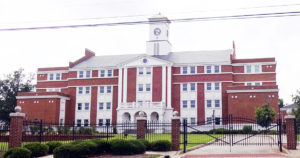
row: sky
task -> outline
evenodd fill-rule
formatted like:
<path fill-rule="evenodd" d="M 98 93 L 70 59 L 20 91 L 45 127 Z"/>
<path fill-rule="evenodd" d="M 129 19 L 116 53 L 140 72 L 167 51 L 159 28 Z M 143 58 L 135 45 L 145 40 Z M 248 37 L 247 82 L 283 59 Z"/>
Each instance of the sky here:
<path fill-rule="evenodd" d="M 24 1 L 14 0 L 0 0 L 0 29 L 8 28 L 84 24 L 136 21 L 144 21 L 156 14 L 160 13 L 171 19 L 218 16 L 263 13 L 300 11 L 300 0 L 183 0 L 76 0 L 28 0 Z M 292 96 L 300 87 L 299 79 L 300 75 L 300 15 L 291 17 L 250 19 L 231 20 L 197 21 L 179 23 L 175 22 L 170 24 L 170 41 L 172 45 L 172 51 L 215 50 L 232 49 L 232 41 L 235 41 L 237 58 L 252 58 L 275 57 L 277 64 L 277 83 L 279 87 L 279 97 L 284 99 L 284 103 L 292 103 Z M 113 55 L 146 53 L 146 43 L 149 33 L 149 27 L 146 23 L 142 25 L 125 25 L 45 30 L 5 31 L 0 31 L 0 78 L 20 68 L 24 68 L 26 73 L 36 73 L 38 67 L 45 67 L 68 66 L 69 61 L 74 61 L 83 56 L 85 47 L 99 55 Z"/>

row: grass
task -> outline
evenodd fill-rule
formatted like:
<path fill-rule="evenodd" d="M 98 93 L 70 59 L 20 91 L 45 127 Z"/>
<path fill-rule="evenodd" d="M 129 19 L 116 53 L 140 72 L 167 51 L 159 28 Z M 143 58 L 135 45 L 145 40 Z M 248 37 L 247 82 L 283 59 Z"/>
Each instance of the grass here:
<path fill-rule="evenodd" d="M 297 140 L 300 141 L 300 135 L 297 135 Z"/>
<path fill-rule="evenodd" d="M 158 155 L 153 155 L 146 157 L 149 158 L 158 158 L 162 155 L 156 154 Z"/>

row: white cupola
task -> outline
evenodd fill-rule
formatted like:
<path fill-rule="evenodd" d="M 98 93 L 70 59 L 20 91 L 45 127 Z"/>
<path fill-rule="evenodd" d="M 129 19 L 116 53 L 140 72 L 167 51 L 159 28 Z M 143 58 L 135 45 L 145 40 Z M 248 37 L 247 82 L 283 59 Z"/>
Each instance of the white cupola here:
<path fill-rule="evenodd" d="M 168 55 L 169 52 L 171 52 L 171 44 L 169 41 L 169 24 L 171 23 L 168 18 L 163 16 L 160 14 L 159 14 L 149 18 L 149 28 L 150 26 L 149 33 L 149 41 L 147 41 L 147 50 L 146 50 L 148 55 Z"/>

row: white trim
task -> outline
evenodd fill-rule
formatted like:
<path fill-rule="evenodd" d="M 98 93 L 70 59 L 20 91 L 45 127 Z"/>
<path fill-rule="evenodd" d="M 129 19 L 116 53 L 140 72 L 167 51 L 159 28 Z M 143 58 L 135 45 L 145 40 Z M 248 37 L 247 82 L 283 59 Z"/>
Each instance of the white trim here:
<path fill-rule="evenodd" d="M 68 79 L 64 79 L 66 80 L 39 80 L 36 82 L 55 82 L 64 81 L 68 81 Z"/>
<path fill-rule="evenodd" d="M 167 76 L 168 74 L 167 80 L 168 78 L 167 83 L 167 89 L 168 87 L 167 92 L 167 108 L 171 108 L 171 93 L 172 95 L 171 89 L 172 85 L 171 81 L 172 75 L 172 67 L 170 66 L 168 66 L 168 72 Z"/>
<path fill-rule="evenodd" d="M 118 72 L 119 70 L 118 81 L 118 104 L 119 106 L 122 102 L 122 81 L 123 83 L 122 79 L 122 75 L 123 71 L 122 73 L 122 68 L 119 68 Z"/>
<path fill-rule="evenodd" d="M 162 102 L 166 103 L 166 66 L 163 66 L 162 69 Z"/>
<path fill-rule="evenodd" d="M 277 82 L 274 80 L 272 81 L 250 81 L 236 82 L 232 82 L 235 83 L 244 83 L 242 84 L 249 82 L 263 82 L 261 83 L 266 82 Z"/>
<path fill-rule="evenodd" d="M 35 88 L 38 89 L 42 89 L 55 88 L 53 89 L 58 88 L 63 89 L 67 89 L 69 87 L 50 87 L 46 88 Z"/>
<path fill-rule="evenodd" d="M 238 75 L 242 74 L 245 75 L 249 75 L 262 74 L 276 74 L 276 72 L 260 72 L 256 73 L 233 73 L 233 75 Z"/>
<path fill-rule="evenodd" d="M 37 74 L 39 75 L 42 74 L 40 75 L 44 74 L 55 73 L 67 73 L 70 71 L 68 70 L 52 70 L 54 71 L 50 70 L 52 71 L 37 71 Z"/>
<path fill-rule="evenodd" d="M 221 73 L 202 73 L 188 74 L 173 74 L 173 76 L 178 76 L 191 75 L 205 75 L 203 74 L 207 75 L 205 74 L 210 75 L 223 74 L 234 74 L 231 72 L 223 72 Z"/>
<path fill-rule="evenodd" d="M 212 83 L 217 82 L 221 83 L 224 82 L 234 82 L 232 81 L 206 81 L 208 82 L 190 82 L 192 83 Z M 186 83 L 190 83 L 189 81 L 186 81 L 182 82 L 175 82 L 171 84 L 179 84 Z"/>
<path fill-rule="evenodd" d="M 117 64 L 118 67 L 127 67 L 126 65 L 130 63 L 140 59 L 143 58 L 148 58 L 150 59 L 159 61 L 165 63 L 167 65 L 172 65 L 173 63 L 167 60 L 165 60 L 153 57 L 149 55 L 145 54 L 138 56 L 135 58 L 130 59 L 124 62 Z M 162 66 L 164 65 L 159 65 Z"/>
<path fill-rule="evenodd" d="M 123 84 L 124 82 L 123 89 L 123 103 L 126 103 L 127 101 L 127 68 L 124 68 L 124 73 L 123 78 L 124 76 Z"/>
<path fill-rule="evenodd" d="M 68 97 L 56 95 L 47 95 L 45 96 L 17 96 L 16 99 L 34 99 L 49 98 L 57 98 L 69 100 L 71 99 Z"/>
<path fill-rule="evenodd" d="M 255 92 L 277 92 L 280 90 L 276 89 L 250 89 L 246 90 L 227 90 L 227 93 L 240 93 Z"/>
<path fill-rule="evenodd" d="M 278 63 L 276 62 L 250 62 L 246 63 L 233 63 L 232 66 L 238 66 L 253 65 L 257 64 L 262 65 L 275 65 Z"/>

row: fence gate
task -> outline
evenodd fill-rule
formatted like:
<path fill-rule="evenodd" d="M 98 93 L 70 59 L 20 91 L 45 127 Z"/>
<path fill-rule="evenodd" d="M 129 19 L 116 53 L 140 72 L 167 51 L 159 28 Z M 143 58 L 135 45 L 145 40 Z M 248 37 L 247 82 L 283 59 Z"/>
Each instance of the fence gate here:
<path fill-rule="evenodd" d="M 227 145 L 231 146 L 240 145 L 278 145 L 282 152 L 282 139 L 283 135 L 281 123 L 281 120 L 278 120 L 267 127 L 263 127 L 257 124 L 255 120 L 246 118 L 238 117 L 232 117 L 231 115 L 225 118 L 215 118 L 210 121 L 194 123 L 188 123 L 187 120 L 184 120 L 182 125 L 183 137 L 181 140 L 181 144 L 183 144 L 183 149 L 185 153 L 187 147 L 189 147 L 201 144 L 214 145 Z"/>

